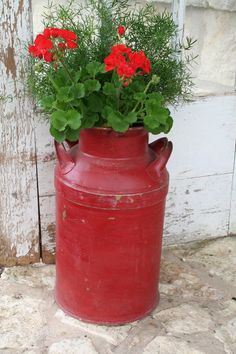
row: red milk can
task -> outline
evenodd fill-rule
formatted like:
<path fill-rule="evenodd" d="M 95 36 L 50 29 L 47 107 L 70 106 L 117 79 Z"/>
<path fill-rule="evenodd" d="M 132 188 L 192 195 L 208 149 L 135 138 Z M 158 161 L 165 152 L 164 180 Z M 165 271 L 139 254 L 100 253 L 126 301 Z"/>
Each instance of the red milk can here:
<path fill-rule="evenodd" d="M 74 317 L 88 322 L 100 324 L 122 324 L 140 319 L 152 311 L 157 305 L 159 298 L 158 288 L 163 226 L 166 194 L 168 190 L 168 175 L 166 164 L 172 151 L 172 143 L 165 138 L 159 139 L 148 146 L 148 134 L 142 127 L 128 129 L 126 133 L 121 134 L 106 128 L 96 128 L 86 129 L 81 132 L 79 144 L 66 151 L 61 144 L 56 143 L 56 149 L 59 162 L 55 171 L 56 202 L 57 212 L 56 237 L 56 300 L 59 306 L 67 313 Z"/>

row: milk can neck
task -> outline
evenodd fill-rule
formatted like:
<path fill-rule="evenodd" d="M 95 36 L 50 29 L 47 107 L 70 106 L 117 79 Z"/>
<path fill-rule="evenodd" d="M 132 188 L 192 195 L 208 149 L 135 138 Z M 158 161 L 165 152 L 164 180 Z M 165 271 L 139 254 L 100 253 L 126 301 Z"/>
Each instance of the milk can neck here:
<path fill-rule="evenodd" d="M 136 157 L 144 155 L 148 148 L 148 133 L 141 127 L 136 128 L 130 128 L 127 132 L 123 133 L 117 133 L 111 129 L 105 128 L 95 128 L 85 129 L 81 131 L 79 143 L 79 151 L 85 154 L 97 157 L 106 158 L 129 158 Z"/>

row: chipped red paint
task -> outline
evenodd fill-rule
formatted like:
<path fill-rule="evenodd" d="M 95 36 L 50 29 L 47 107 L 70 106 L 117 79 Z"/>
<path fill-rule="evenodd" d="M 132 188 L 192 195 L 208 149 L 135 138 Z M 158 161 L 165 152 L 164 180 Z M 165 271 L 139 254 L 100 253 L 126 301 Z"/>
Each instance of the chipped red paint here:
<path fill-rule="evenodd" d="M 164 138 L 148 145 L 148 135 L 143 128 L 132 128 L 122 135 L 109 129 L 94 128 L 82 130 L 79 144 L 65 152 L 63 145 L 55 144 L 59 161 L 55 173 L 55 183 L 57 195 L 57 224 L 56 228 L 57 238 L 56 265 L 57 270 L 56 283 L 56 299 L 59 306 L 66 312 L 73 316 L 88 322 L 104 324 L 120 324 L 133 321 L 143 317 L 155 308 L 159 299 L 158 287 L 165 203 L 168 186 L 168 173 L 165 167 L 172 150 L 172 144 Z"/>

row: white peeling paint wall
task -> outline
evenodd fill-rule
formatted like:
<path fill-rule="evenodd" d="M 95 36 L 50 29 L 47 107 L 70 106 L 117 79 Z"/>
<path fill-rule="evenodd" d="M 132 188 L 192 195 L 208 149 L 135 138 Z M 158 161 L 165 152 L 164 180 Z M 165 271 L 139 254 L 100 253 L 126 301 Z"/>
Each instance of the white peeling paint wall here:
<path fill-rule="evenodd" d="M 236 96 L 222 96 L 200 99 L 185 105 L 172 113 L 175 121 L 172 132 L 167 136 L 174 142 L 174 150 L 168 166 L 170 174 L 170 190 L 167 200 L 165 235 L 165 243 L 170 244 L 221 236 L 229 234 L 236 234 L 236 192 L 235 161 L 236 117 Z"/>
<path fill-rule="evenodd" d="M 236 67 L 236 1 L 216 1 L 187 0 L 185 23 L 185 34 L 198 39 L 194 54 L 200 55 L 192 68 L 196 83 L 195 92 L 197 97 L 195 101 L 180 107 L 177 111 L 173 110 L 174 126 L 169 138 L 174 142 L 174 152 L 169 164 L 170 177 L 170 191 L 167 202 L 165 234 L 165 244 L 179 243 L 236 233 L 236 180 L 235 157 L 236 121 L 236 97 L 234 91 Z M 48 132 L 48 126 L 41 120 L 37 125 L 37 144 L 39 175 L 39 185 L 43 250 L 45 254 L 45 260 L 49 262 L 54 246 L 54 205 L 53 168 L 55 161 L 52 141 Z M 33 0 L 34 34 L 38 33 L 42 29 L 41 20 L 41 15 L 48 0 Z M 154 1 L 159 11 L 171 9 L 170 0 L 160 2 Z M 55 3 L 66 3 L 66 1 L 55 1 Z M 148 2 L 143 0 L 142 4 Z"/>

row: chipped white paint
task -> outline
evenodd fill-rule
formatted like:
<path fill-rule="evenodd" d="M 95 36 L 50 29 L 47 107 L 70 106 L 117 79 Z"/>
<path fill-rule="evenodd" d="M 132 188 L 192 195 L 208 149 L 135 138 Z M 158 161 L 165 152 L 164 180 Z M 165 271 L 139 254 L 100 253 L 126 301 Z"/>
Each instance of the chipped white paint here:
<path fill-rule="evenodd" d="M 186 0 L 186 6 L 190 6 L 208 9 L 213 9 L 227 11 L 236 11 L 236 4 L 235 0 Z M 167 4 L 174 3 L 172 2 L 176 0 L 159 0 L 161 1 L 153 0 L 147 0 L 147 2 L 162 3 Z"/>
<path fill-rule="evenodd" d="M 40 204 L 41 226 L 41 231 L 42 253 L 42 257 L 44 262 L 46 263 L 50 263 L 54 262 L 55 252 L 55 214 L 56 216 L 55 207 L 55 196 L 53 195 L 49 195 L 51 196 L 39 197 Z M 53 175 L 53 169 L 50 169 L 51 174 Z"/>
<path fill-rule="evenodd" d="M 235 136 L 235 146 L 234 165 L 233 176 L 232 185 L 231 204 L 230 213 L 229 230 L 229 234 L 233 234 L 236 235 L 236 134 Z"/>
<path fill-rule="evenodd" d="M 168 166 L 170 174 L 170 192 L 167 199 L 165 238 L 165 244 L 187 242 L 193 240 L 228 235 L 230 207 L 235 205 L 235 197 L 231 195 L 236 131 L 236 120 L 235 116 L 236 106 L 236 96 L 211 97 L 210 98 L 185 105 L 173 113 L 175 123 L 172 132 L 168 135 L 174 144 L 174 151 Z M 236 223 L 236 212 L 231 212 L 231 224 Z"/>
<path fill-rule="evenodd" d="M 24 81 L 26 68 L 23 54 L 26 42 L 30 41 L 32 30 L 30 0 L 10 0 L 0 2 L 0 21 L 1 25 L 0 38 L 0 108 L 1 112 L 0 119 L 0 166 L 1 170 L 0 179 L 0 211 L 0 263 L 9 265 L 32 262 L 39 260 L 38 247 L 39 249 L 38 227 L 37 192 L 35 159 L 34 122 L 34 115 L 31 102 L 25 94 Z"/>
<path fill-rule="evenodd" d="M 236 132 L 236 119 L 235 115 L 236 109 L 236 95 L 230 96 L 210 97 L 192 102 L 179 107 L 177 111 L 171 110 L 174 117 L 174 125 L 172 130 L 168 136 L 174 143 L 174 149 L 172 158 L 170 159 L 169 168 L 172 179 L 182 179 L 212 175 L 216 175 L 228 173 L 232 174 L 233 170 L 234 153 Z"/>
<path fill-rule="evenodd" d="M 167 200 L 164 239 L 165 244 L 175 244 L 187 242 L 195 240 L 199 240 L 227 235 L 228 230 L 231 190 L 231 186 L 232 174 L 213 176 L 196 178 L 179 180 L 171 180 L 170 191 Z"/>
<path fill-rule="evenodd" d="M 16 251 L 16 258 L 22 257 L 27 255 L 30 248 L 31 248 L 32 244 L 32 240 L 29 239 L 17 244 Z M 14 249 L 15 245 L 15 243 L 12 243 L 11 248 L 12 249 Z"/>
<path fill-rule="evenodd" d="M 174 41 L 174 46 L 177 45 L 183 41 L 184 30 L 185 14 L 185 0 L 173 0 L 172 3 L 172 13 L 173 19 L 178 28 L 179 29 Z"/>

